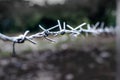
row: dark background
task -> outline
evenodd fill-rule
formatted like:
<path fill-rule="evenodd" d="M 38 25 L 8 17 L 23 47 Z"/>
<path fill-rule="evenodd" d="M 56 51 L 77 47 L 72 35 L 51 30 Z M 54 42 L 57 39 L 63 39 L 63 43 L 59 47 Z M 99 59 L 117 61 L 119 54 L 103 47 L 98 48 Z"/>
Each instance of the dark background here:
<path fill-rule="evenodd" d="M 34 31 L 38 30 L 38 24 L 40 24 L 44 26 L 45 27 L 50 27 L 56 24 L 56 20 L 59 19 L 62 21 L 66 21 L 68 23 L 73 26 L 79 25 L 81 23 L 85 22 L 89 23 L 94 24 L 99 21 L 101 22 L 105 22 L 105 25 L 108 26 L 115 26 L 115 9 L 116 3 L 115 5 L 115 0 L 79 0 L 62 0 L 54 1 L 54 4 L 50 4 L 50 1 L 53 2 L 52 0 L 44 1 L 43 0 L 44 4 L 38 0 L 1 0 L 0 3 L 0 32 L 5 32 L 3 33 L 11 32 L 15 32 L 24 31 L 27 29 L 28 29 L 34 32 Z M 63 3 L 61 2 L 63 1 Z"/>

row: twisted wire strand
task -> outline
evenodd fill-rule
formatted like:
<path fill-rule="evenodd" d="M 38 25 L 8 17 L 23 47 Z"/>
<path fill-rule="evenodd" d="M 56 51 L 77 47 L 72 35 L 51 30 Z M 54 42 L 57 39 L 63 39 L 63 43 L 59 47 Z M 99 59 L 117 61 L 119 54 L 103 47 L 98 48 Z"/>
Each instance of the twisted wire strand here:
<path fill-rule="evenodd" d="M 13 52 L 12 56 L 16 56 L 15 48 L 15 44 L 18 43 L 25 43 L 23 42 L 28 41 L 34 44 L 38 44 L 34 41 L 32 40 L 35 38 L 42 38 L 42 37 L 49 41 L 54 42 L 56 42 L 52 39 L 48 37 L 51 35 L 54 36 L 68 34 L 75 36 L 77 36 L 81 34 L 82 36 L 81 32 L 85 32 L 87 37 L 89 32 L 90 33 L 94 35 L 97 35 L 105 32 L 108 33 L 115 33 L 115 29 L 112 27 L 108 27 L 110 28 L 106 27 L 104 29 L 104 23 L 101 24 L 101 26 L 100 24 L 100 22 L 98 22 L 94 25 L 90 26 L 92 25 L 85 23 L 83 23 L 74 28 L 64 22 L 63 21 L 63 25 L 61 25 L 60 20 L 57 20 L 58 24 L 50 28 L 46 29 L 40 25 L 39 26 L 40 29 L 44 31 L 40 32 L 39 32 L 35 34 L 33 34 L 29 36 L 27 36 L 30 31 L 27 30 L 24 32 L 25 33 L 18 36 L 12 37 L 5 35 L 1 33 L 0 34 L 0 39 L 4 41 L 9 41 L 13 42 Z M 56 28 L 59 28 L 59 31 L 51 31 Z M 85 24 L 87 27 L 88 28 L 84 28 Z M 100 25 L 99 29 L 98 27 L 99 25 Z"/>

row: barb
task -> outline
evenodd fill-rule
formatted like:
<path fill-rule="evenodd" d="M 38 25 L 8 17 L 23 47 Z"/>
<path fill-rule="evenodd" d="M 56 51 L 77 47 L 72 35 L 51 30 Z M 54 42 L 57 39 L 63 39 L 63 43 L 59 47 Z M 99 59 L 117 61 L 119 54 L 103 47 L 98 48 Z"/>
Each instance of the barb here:
<path fill-rule="evenodd" d="M 40 24 L 39 27 L 44 31 L 39 34 L 42 35 L 46 40 L 53 42 L 56 42 L 48 37 L 50 34 L 54 34 L 49 31 L 55 28 L 59 26 L 58 25 L 48 29 L 43 28 Z M 42 33 L 43 34 L 41 34 L 41 33 Z"/>
<path fill-rule="evenodd" d="M 13 50 L 12 57 L 16 57 L 15 46 L 15 42 L 13 42 Z"/>
<path fill-rule="evenodd" d="M 70 29 L 72 29 L 68 32 L 72 33 L 70 34 L 76 37 L 80 34 L 81 34 L 82 28 L 82 27 L 86 25 L 86 23 L 83 23 L 80 25 L 75 28 L 74 28 L 69 25 L 66 26 Z M 78 29 L 80 30 L 77 30 Z"/>
<path fill-rule="evenodd" d="M 97 22 L 96 24 L 91 26 L 90 24 L 83 23 L 78 26 L 74 28 L 64 22 L 62 24 L 64 25 L 61 25 L 60 20 L 57 20 L 58 24 L 50 28 L 46 29 L 40 25 L 39 26 L 40 29 L 44 31 L 40 32 L 39 32 L 35 34 L 28 36 L 27 36 L 30 31 L 28 31 L 28 30 L 24 32 L 25 33 L 18 36 L 12 37 L 10 37 L 5 35 L 1 33 L 0 34 L 0 39 L 4 40 L 5 41 L 9 41 L 13 42 L 13 54 L 11 55 L 16 56 L 15 48 L 15 44 L 18 43 L 20 44 L 26 42 L 24 41 L 28 41 L 34 44 L 38 44 L 34 41 L 32 40 L 35 38 L 44 38 L 49 41 L 52 42 L 56 42 L 52 39 L 48 37 L 51 35 L 53 36 L 60 35 L 69 34 L 76 37 L 81 34 L 83 37 L 82 33 L 83 31 L 86 35 L 87 37 L 89 33 L 94 34 L 92 35 L 97 35 L 103 33 L 114 33 L 115 31 L 116 30 L 112 27 L 109 28 L 107 27 L 104 28 L 104 23 Z M 51 31 L 56 28 L 59 28 L 59 31 Z M 82 27 L 85 26 L 86 24 L 87 28 Z"/>

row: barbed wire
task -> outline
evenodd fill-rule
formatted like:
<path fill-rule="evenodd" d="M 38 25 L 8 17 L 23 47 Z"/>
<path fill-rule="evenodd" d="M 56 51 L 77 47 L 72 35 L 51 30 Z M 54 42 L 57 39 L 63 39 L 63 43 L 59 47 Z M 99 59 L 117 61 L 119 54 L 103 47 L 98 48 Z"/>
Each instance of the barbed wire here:
<path fill-rule="evenodd" d="M 13 51 L 12 56 L 16 56 L 15 48 L 15 44 L 17 43 L 21 44 L 19 43 L 25 43 L 23 42 L 28 41 L 34 44 L 38 44 L 32 39 L 37 38 L 42 38 L 42 37 L 49 41 L 53 42 L 57 42 L 56 41 L 48 37 L 51 35 L 54 36 L 60 35 L 69 34 L 76 37 L 79 35 L 83 35 L 82 33 L 83 31 L 86 35 L 87 37 L 89 33 L 90 33 L 95 36 L 100 34 L 103 33 L 115 33 L 115 29 L 112 27 L 106 27 L 105 28 L 104 23 L 97 22 L 95 25 L 91 25 L 86 23 L 83 23 L 74 28 L 64 22 L 62 24 L 63 24 L 62 26 L 60 21 L 61 20 L 57 20 L 57 22 L 58 24 L 50 28 L 46 29 L 40 25 L 39 26 L 39 27 L 42 31 L 35 34 L 33 34 L 29 36 L 28 37 L 28 33 L 31 31 L 27 30 L 25 31 L 24 34 L 19 35 L 14 37 L 10 37 L 5 35 L 1 33 L 0 34 L 0 39 L 4 40 L 5 41 L 9 41 L 13 42 Z M 51 31 L 56 28 L 60 28 L 59 29 L 58 31 Z"/>

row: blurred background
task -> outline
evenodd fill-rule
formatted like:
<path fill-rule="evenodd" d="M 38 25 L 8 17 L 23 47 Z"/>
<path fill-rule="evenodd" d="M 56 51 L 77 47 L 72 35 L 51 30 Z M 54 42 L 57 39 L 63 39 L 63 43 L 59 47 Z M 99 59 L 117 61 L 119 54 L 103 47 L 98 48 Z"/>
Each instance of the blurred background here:
<path fill-rule="evenodd" d="M 57 41 L 57 43 L 52 43 L 44 39 L 37 39 L 35 40 L 39 43 L 36 45 L 34 45 L 28 42 L 25 42 L 25 44 L 16 45 L 16 51 L 19 56 L 20 57 L 13 58 L 11 57 L 12 51 L 12 43 L 8 42 L 0 41 L 0 80 L 115 80 L 116 72 L 116 64 L 115 57 L 116 53 L 115 48 L 115 35 L 107 34 L 108 35 L 104 34 L 96 37 L 90 36 L 86 38 L 81 37 L 81 36 L 77 38 L 72 38 L 68 35 L 61 36 L 57 37 L 51 37 Z M 116 25 L 116 17 L 120 17 L 116 14 L 116 1 L 114 0 L 0 0 L 0 33 L 15 36 L 19 35 L 19 33 L 23 33 L 26 30 L 30 30 L 31 34 L 33 34 L 41 30 L 39 29 L 38 25 L 40 24 L 46 28 L 52 27 L 53 26 L 57 24 L 57 19 L 58 19 L 62 22 L 64 21 L 74 27 L 75 27 L 84 22 L 92 24 L 94 24 L 99 21 L 100 23 L 104 22 L 105 26 L 110 26 L 115 27 Z"/>
<path fill-rule="evenodd" d="M 85 22 L 89 23 L 94 24 L 99 21 L 102 22 L 106 22 L 104 23 L 108 26 L 115 26 L 115 0 L 110 0 L 112 1 L 106 0 L 68 0 L 1 0 L 0 3 L 0 32 L 15 32 L 22 31 L 28 29 L 32 31 L 36 31 L 38 28 L 38 24 L 40 24 L 49 27 L 56 24 L 56 20 L 59 19 L 68 23 L 72 26 L 76 26 L 80 24 L 81 23 Z"/>

